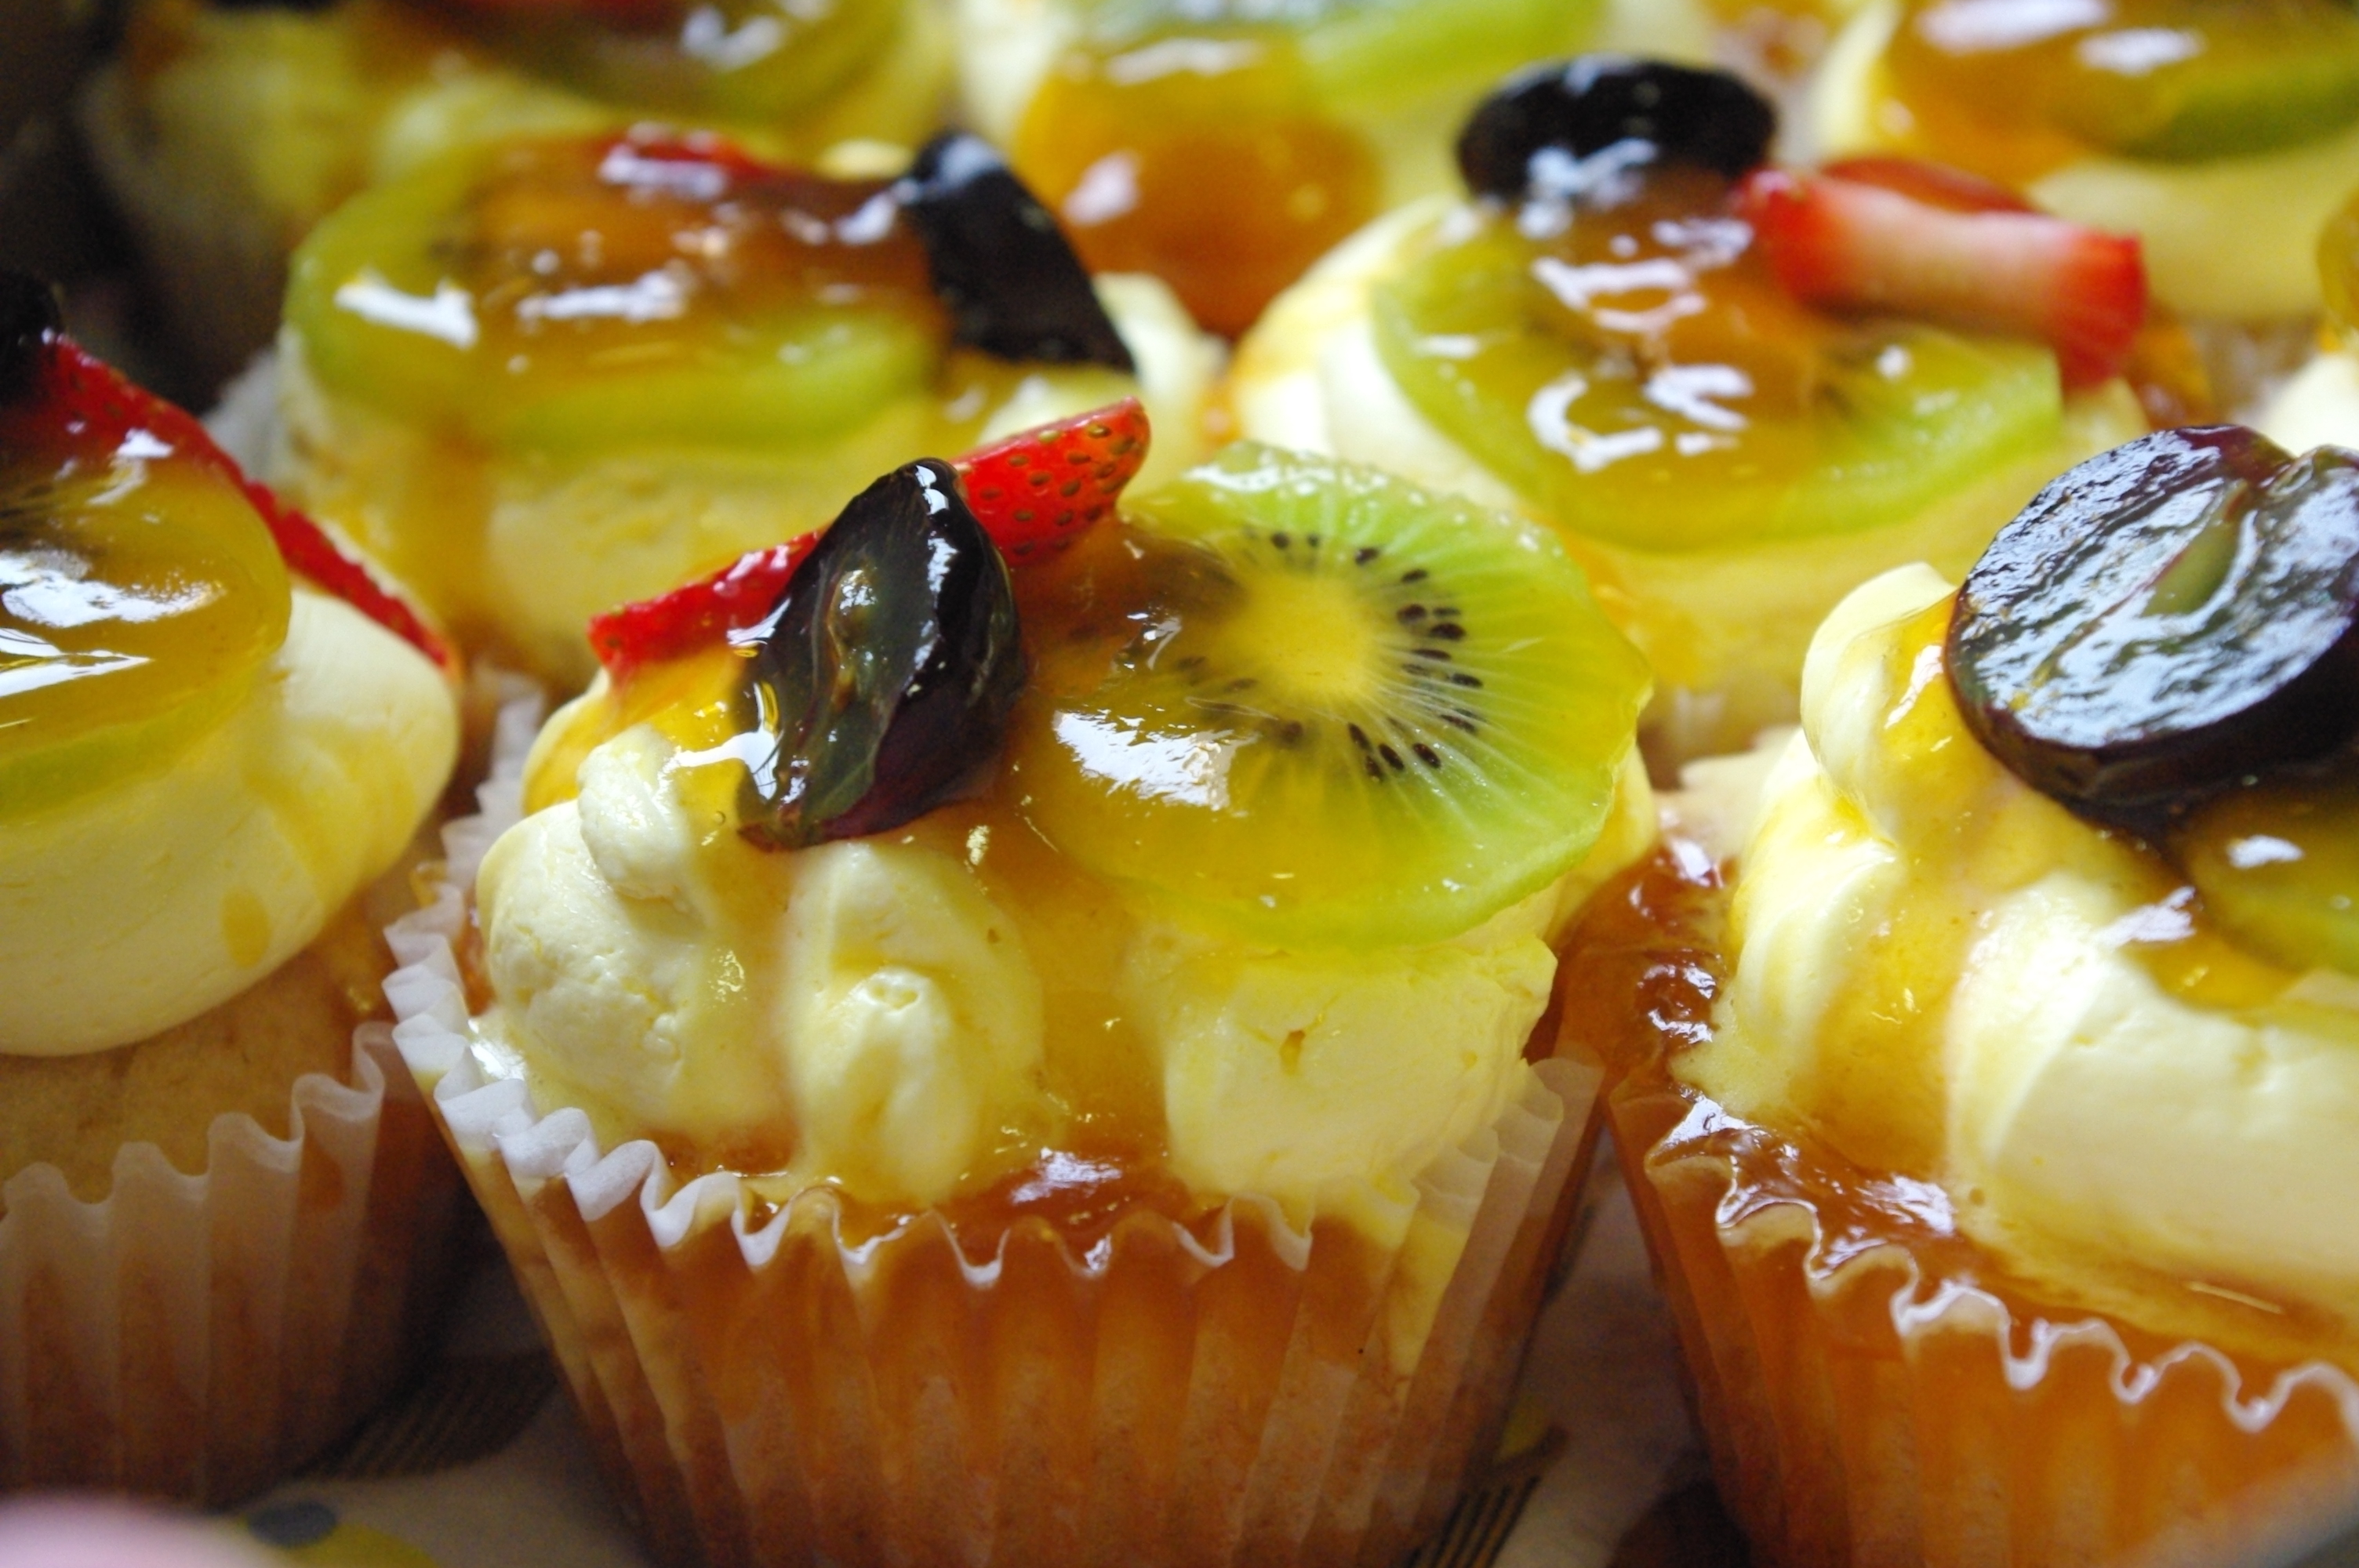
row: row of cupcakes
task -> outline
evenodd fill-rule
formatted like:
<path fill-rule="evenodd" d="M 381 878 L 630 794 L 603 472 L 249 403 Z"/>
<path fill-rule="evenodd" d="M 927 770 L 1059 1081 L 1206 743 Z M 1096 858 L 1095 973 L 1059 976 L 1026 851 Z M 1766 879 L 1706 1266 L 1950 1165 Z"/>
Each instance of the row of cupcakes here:
<path fill-rule="evenodd" d="M 1585 1100 L 1560 1068 L 1532 1097 L 1514 1048 L 1540 1022 L 1553 968 L 1545 940 L 1596 881 L 1642 851 L 1644 782 L 1629 769 L 1629 721 L 1641 687 L 1548 536 L 1331 463 L 1242 449 L 1135 508 L 1124 532 L 1103 525 L 1071 549 L 1006 577 L 1004 619 L 997 600 L 868 617 L 865 596 L 887 584 L 914 593 L 907 538 L 898 579 L 861 553 L 923 514 L 915 558 L 962 562 L 961 593 L 988 593 L 974 562 L 999 557 L 945 533 L 960 513 L 996 516 L 974 470 L 897 470 L 800 560 L 776 551 L 669 605 L 603 622 L 608 674 L 549 733 L 523 788 L 535 811 L 471 894 L 456 881 L 440 914 L 405 926 L 405 1042 L 440 1098 L 481 1196 L 498 1214 L 609 1457 L 647 1519 L 679 1551 L 791 1560 L 816 1541 L 838 1554 L 1045 1541 L 1054 1556 L 1190 1530 L 1190 1551 L 1348 1554 L 1366 1540 L 1402 1541 L 1448 1496 L 1527 1312 Z M 672 203 L 709 198 L 698 231 L 723 268 L 784 231 L 795 246 L 877 245 L 856 258 L 860 287 L 887 297 L 881 311 L 787 341 L 838 372 L 894 376 L 892 330 L 913 317 L 937 350 L 992 331 L 1009 303 L 944 285 L 956 276 L 956 238 L 968 220 L 1036 211 L 986 151 L 939 143 L 898 178 L 875 180 L 831 204 L 783 174 L 703 139 L 602 136 L 468 162 L 468 222 L 506 208 L 525 220 L 472 250 L 444 221 L 434 254 L 535 272 L 549 254 L 557 284 L 485 292 L 505 314 L 478 316 L 472 281 L 405 286 L 393 275 L 405 245 L 315 281 L 316 321 L 408 334 L 406 363 L 364 339 L 340 390 L 321 378 L 298 316 L 290 435 L 342 393 L 348 407 L 390 411 L 390 433 L 312 422 L 337 434 L 296 461 L 333 462 L 346 453 L 391 449 L 408 483 L 438 483 L 476 449 L 516 442 L 516 470 L 561 483 L 575 462 L 587 498 L 620 488 L 600 465 L 643 419 L 681 433 L 745 412 L 694 381 L 711 359 L 636 403 L 621 380 L 563 374 L 533 386 L 534 359 L 437 366 L 429 342 L 465 352 L 515 323 L 679 319 L 543 237 L 527 178 L 556 167 L 559 204 L 618 200 L 666 240 L 681 232 Z M 1527 79 L 1502 96 L 1468 140 L 1490 211 L 1533 217 L 1508 235 L 1484 232 L 1480 202 L 1405 258 L 1392 236 L 1380 274 L 1419 261 L 1446 280 L 1464 250 L 1520 244 L 1502 265 L 1554 262 L 1560 281 L 1584 265 L 1651 265 L 1678 321 L 1701 276 L 1751 266 L 1745 287 L 1795 312 L 1812 308 L 1770 254 L 1777 213 L 1831 220 L 1844 244 L 1875 238 L 1870 216 L 1911 243 L 1955 244 L 1966 254 L 2034 235 L 2075 254 L 2119 254 L 2085 231 L 1936 222 L 2027 217 L 1954 180 L 1930 194 L 1887 169 L 1782 181 L 1752 178 L 1765 139 L 1762 110 L 1725 80 L 1605 62 Z M 962 685 L 971 705 L 990 697 L 1011 730 L 972 727 L 955 702 L 885 762 L 895 702 L 925 665 L 918 650 L 864 651 L 877 633 L 917 636 L 954 611 L 964 619 L 961 658 L 1003 619 L 1020 623 L 1029 679 L 982 657 Z M 1487 530 L 1524 556 L 1509 589 L 1473 609 L 1426 589 L 1422 560 L 1380 584 L 1368 574 L 1421 527 L 1478 544 Z M 2023 381 L 2060 387 L 2060 356 L 2080 340 L 2044 346 L 2046 302 L 1972 294 L 1970 365 L 2017 361 Z M 995 1291 L 1010 1254 L 944 1250 L 962 1221 L 1015 1236 L 987 1199 L 996 1186 L 1082 1243 L 1050 1249 L 1056 1264 L 1032 1293 Z M 1180 1271 L 1158 1293 L 1193 1337 L 1166 1329 L 1160 1352 L 1110 1339 L 1103 1314 L 1137 1248 L 1178 1249 Z M 761 1338 L 711 1354 L 695 1342 L 719 1315 L 736 1321 L 756 1303 L 838 1312 L 848 1302 L 862 1327 L 821 1355 Z M 1397 338 L 1389 363 L 1374 286 L 1339 310 L 1346 329 L 1375 343 L 1379 373 L 1406 393 L 1425 357 L 1451 362 L 1409 287 L 1392 294 Z M 1307 1292 L 1327 1267 L 1358 1270 L 1282 1334 L 1242 1331 L 1228 1294 L 1276 1260 Z M 1075 267 L 1035 264 L 1021 279 L 1021 304 L 1046 297 L 1086 316 L 1059 318 L 1051 334 L 1086 345 L 1098 321 L 1119 321 Z M 1532 719 L 1516 680 L 1623 706 L 1620 719 L 1566 707 L 1536 767 L 1495 738 Z M 1070 1374 L 1012 1395 L 979 1344 L 1039 1347 L 1060 1340 L 1113 1347 L 1083 1364 L 1071 1344 L 1050 1361 Z M 1471 663 L 1500 625 L 1540 622 L 1517 649 L 1586 649 L 1580 671 Z M 1077 454 L 1097 474 L 1126 467 L 1092 444 L 1123 437 L 1114 416 L 1085 419 L 1050 442 L 1017 442 L 1030 470 L 1052 452 Z M 1882 562 L 1824 561 L 1803 625 Z M 865 783 L 903 790 L 916 756 L 940 775 L 902 797 L 886 820 L 866 813 Z M 1736 396 L 1722 384 L 1677 391 L 1669 413 L 1725 437 L 1696 410 Z M 793 995 L 753 1000 L 740 956 L 775 959 Z M 863 1389 L 835 1427 L 801 1426 L 839 1377 Z M 1919 462 L 1951 444 L 1985 457 L 1920 405 Z M 547 543 L 521 550 L 511 580 L 564 568 L 564 551 Z M 1427 728 L 1388 731 L 1400 689 L 1447 700 L 1412 710 Z M 793 698 L 867 715 L 866 727 L 813 723 Z M 1114 1441 L 1149 1410 L 1171 1426 L 1169 1442 Z M 962 1483 L 972 1507 L 927 1516 L 910 1506 Z M 508 406 L 481 395 L 488 373 L 515 375 L 528 395 Z M 2219 578 L 2190 585 L 2191 605 L 2239 602 Z M 692 1059 L 688 1046 L 726 1033 L 758 1044 Z M 1120 1390 L 1177 1387 L 1161 1403 L 1102 1402 Z M 1254 1362 L 1234 1379 L 1188 1382 L 1185 1368 Z M 1545 181 L 1570 161 L 1604 182 L 1565 189 Z M 1340 1118 L 1333 1104 L 1377 1081 L 1390 1092 Z M 1393 657 L 1396 675 L 1370 687 L 1355 655 Z M 1756 1530 L 1777 1540 L 1778 1501 L 1752 1504 Z M 1337 1129 L 1333 1147 L 1301 1156 L 1306 1126 Z M 1752 613 L 1733 588 L 1712 608 L 1740 625 Z M 1924 322 L 1886 380 L 1917 371 Z M 477 591 L 488 575 L 463 568 L 447 577 L 454 594 Z M 1744 200 L 1747 234 L 1705 231 Z M 1346 370 L 1330 379 L 1344 395 L 1386 384 Z M 1533 1172 L 1499 1189 L 1504 1146 Z M 595 309 L 552 314 L 547 302 L 598 293 Z M 163 457 L 119 438 L 115 466 Z M 1635 142 L 1647 150 L 1602 169 L 1594 155 Z M 895 458 L 837 479 L 839 501 Z M 1315 736 L 1281 695 L 1333 720 Z M 1469 812 L 1457 793 L 1471 768 L 1485 811 Z M 1427 1002 L 1397 1000 L 1390 989 L 1423 976 Z M 1763 1498 L 1799 1496 L 1801 1479 L 1756 1486 Z M 1692 92 L 1711 106 L 1695 120 L 1672 117 Z M 1368 701 L 1365 720 L 1339 710 L 1340 692 Z M 1871 1404 L 1885 1419 L 1915 1419 L 1906 1402 Z M 354 489 L 356 508 L 390 491 L 382 481 Z M 2331 1422 L 2311 1446 L 2330 1459 L 2338 1452 Z M 1417 450 L 1406 438 L 1366 455 L 1392 459 Z M 961 440 L 956 424 L 934 424 L 922 440 Z M 1549 208 L 1585 221 L 1549 232 Z M 1648 651 L 1669 658 L 1683 637 L 1662 635 Z M 1357 416 L 1332 423 L 1347 439 L 1366 427 Z M 405 418 L 429 438 L 402 452 Z M 696 564 L 612 596 L 653 590 Z M 714 792 L 712 770 L 751 783 Z M 712 1245 L 734 1229 L 737 1262 Z M 646 949 L 617 979 L 609 959 Z M 1952 296 L 1923 314 L 1954 321 Z M 997 757 L 992 783 L 964 771 Z"/>

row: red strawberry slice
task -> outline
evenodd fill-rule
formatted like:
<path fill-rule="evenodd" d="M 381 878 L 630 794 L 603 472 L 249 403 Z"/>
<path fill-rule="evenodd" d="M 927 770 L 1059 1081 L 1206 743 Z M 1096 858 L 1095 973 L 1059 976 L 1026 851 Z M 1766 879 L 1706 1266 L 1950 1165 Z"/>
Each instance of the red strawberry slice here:
<path fill-rule="evenodd" d="M 1137 398 L 1130 398 L 1067 420 L 1029 429 L 955 461 L 971 508 L 1011 563 L 1019 563 L 1038 551 L 1063 548 L 1075 536 L 1113 514 L 1122 490 L 1137 474 L 1147 456 L 1151 435 L 1147 415 Z"/>
<path fill-rule="evenodd" d="M 644 665 L 679 658 L 720 643 L 731 632 L 753 626 L 767 615 L 819 536 L 816 533 L 747 554 L 717 573 L 650 599 L 627 604 L 592 618 L 587 632 L 594 653 L 614 681 L 623 682 Z"/>
<path fill-rule="evenodd" d="M 1144 464 L 1150 442 L 1148 418 L 1137 399 L 1128 400 L 1024 432 L 952 462 L 972 510 L 1013 566 L 1062 547 L 1082 532 L 1112 514 L 1121 492 Z M 719 572 L 661 595 L 605 612 L 590 622 L 588 639 L 610 678 L 620 684 L 645 665 L 678 658 L 717 644 L 732 632 L 751 628 L 769 613 L 819 535 L 815 534 L 747 554 Z"/>
<path fill-rule="evenodd" d="M 1758 170 L 1740 186 L 1737 203 L 1785 288 L 1805 302 L 1836 308 L 1895 311 L 1981 330 L 2036 337 L 2055 349 L 2067 389 L 2085 389 L 2116 375 L 2127 362 L 2148 307 L 2140 243 L 2037 212 L 1990 205 L 1987 194 L 1962 209 L 1982 183 L 1924 167 L 1900 175 L 1894 160 L 1877 160 L 1852 176 Z"/>
<path fill-rule="evenodd" d="M 262 517 L 288 568 L 321 589 L 342 600 L 415 646 L 446 671 L 454 667 L 453 653 L 408 602 L 378 580 L 364 562 L 310 517 L 287 505 L 267 487 L 247 477 L 193 416 L 134 384 L 66 338 L 59 336 L 49 341 L 43 380 L 16 417 L 26 420 L 18 428 L 114 451 L 139 431 L 180 458 L 211 469 L 239 487 Z"/>

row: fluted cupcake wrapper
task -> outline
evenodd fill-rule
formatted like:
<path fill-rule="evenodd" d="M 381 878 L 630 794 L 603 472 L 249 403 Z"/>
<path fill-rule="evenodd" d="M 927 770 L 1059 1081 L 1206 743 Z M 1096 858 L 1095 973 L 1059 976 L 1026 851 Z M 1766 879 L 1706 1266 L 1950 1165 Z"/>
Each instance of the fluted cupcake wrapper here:
<path fill-rule="evenodd" d="M 2263 1564 L 2285 1562 L 2359 1515 L 2359 1384 L 2322 1361 L 2255 1371 L 2210 1344 L 2159 1341 L 2083 1310 L 2030 1315 L 1982 1287 L 1940 1276 L 1904 1244 L 1844 1235 L 1799 1198 L 1738 1202 L 1734 1165 L 1714 1145 L 1716 1107 L 1661 1084 L 1629 1080 L 1613 1086 L 1604 1100 L 1635 1204 L 1676 1318 L 1718 1485 L 1764 1561 L 1783 1565 Z"/>
<path fill-rule="evenodd" d="M 433 1285 L 459 1187 L 427 1109 L 393 1048 L 388 1026 L 378 1022 L 357 1032 L 348 1082 L 309 1073 L 292 1086 L 288 1138 L 275 1138 L 243 1113 L 216 1118 L 202 1173 L 179 1173 L 153 1143 L 126 1144 L 115 1156 L 109 1195 L 97 1203 L 78 1200 L 55 1165 L 32 1165 L 0 1187 L 0 1491 L 34 1487 L 102 1487 L 215 1504 L 249 1495 L 311 1458 L 387 1392 Z"/>
<path fill-rule="evenodd" d="M 871 1239 L 847 1238 L 834 1195 L 810 1190 L 779 1208 L 758 1203 L 727 1173 L 675 1184 L 653 1143 L 600 1149 L 581 1109 L 534 1106 L 522 1080 L 487 1076 L 468 1046 L 468 1011 L 451 944 L 462 932 L 474 860 L 455 853 L 437 901 L 388 933 L 408 965 L 390 980 L 398 1041 L 518 1273 L 615 1489 L 665 1562 L 745 1564 L 1348 1564 L 1386 1568 L 1445 1518 L 1471 1466 L 1493 1453 L 1524 1345 L 1576 1199 L 1598 1074 L 1565 1060 L 1540 1063 L 1498 1120 L 1435 1162 L 1382 1224 L 1321 1217 L 1299 1231 L 1272 1199 L 1243 1195 L 1194 1227 L 1140 1210 L 1079 1255 L 1042 1220 L 1018 1220 L 984 1258 L 967 1255 L 945 1219 L 929 1212 Z M 482 792 L 488 811 L 469 841 L 484 845 L 516 815 L 513 756 Z"/>

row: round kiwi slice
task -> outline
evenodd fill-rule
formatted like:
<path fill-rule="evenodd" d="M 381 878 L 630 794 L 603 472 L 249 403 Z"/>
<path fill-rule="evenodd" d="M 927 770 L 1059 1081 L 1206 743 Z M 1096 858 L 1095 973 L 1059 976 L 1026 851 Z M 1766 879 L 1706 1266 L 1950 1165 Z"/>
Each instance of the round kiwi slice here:
<path fill-rule="evenodd" d="M 1598 837 L 1650 682 L 1641 658 L 1598 611 L 1582 573 L 1542 531 L 1351 465 L 1241 443 L 1131 507 L 1127 524 L 1064 572 L 1061 601 L 1027 610 L 1038 669 L 1014 722 L 1008 768 L 1027 819 L 1058 849 L 1096 871 L 1247 938 L 1288 946 L 1374 946 L 1439 940 L 1462 933 L 1569 870 Z"/>

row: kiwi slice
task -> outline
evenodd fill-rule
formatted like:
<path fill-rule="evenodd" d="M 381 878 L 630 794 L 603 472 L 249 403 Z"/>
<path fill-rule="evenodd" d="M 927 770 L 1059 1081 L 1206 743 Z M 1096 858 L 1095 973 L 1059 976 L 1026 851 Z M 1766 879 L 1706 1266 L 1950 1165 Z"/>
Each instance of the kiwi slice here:
<path fill-rule="evenodd" d="M 462 153 L 355 198 L 315 229 L 295 255 L 286 316 L 317 379 L 337 395 L 498 448 L 579 453 L 625 442 L 746 447 L 820 443 L 929 384 L 942 364 L 951 337 L 922 237 L 897 216 L 886 182 L 840 181 L 750 164 L 713 143 L 644 139 L 561 139 Z"/>
<path fill-rule="evenodd" d="M 834 0 L 817 5 L 803 0 L 700 0 L 692 4 L 648 5 L 644 26 L 623 26 L 609 17 L 570 7 L 525 6 L 489 22 L 504 52 L 544 74 L 600 98 L 693 120 L 775 124 L 810 113 L 889 48 L 908 0 Z"/>
<path fill-rule="evenodd" d="M 2199 892 L 2211 916 L 2241 943 L 2291 968 L 2327 968 L 2359 977 L 2359 779 L 2339 769 L 2340 777 L 2287 778 L 2230 793 L 2200 810 L 2172 834 L 2171 850 Z"/>
<path fill-rule="evenodd" d="M 2058 12 L 2059 22 L 2025 28 L 2019 0 L 1917 0 L 1910 23 L 1896 36 L 1892 63 L 1902 85 L 1925 81 L 2000 123 L 2046 124 L 2093 146 L 2134 158 L 2168 162 L 2200 161 L 2259 154 L 2320 140 L 2359 120 L 2359 16 L 2348 0 L 2269 0 L 2225 5 L 2215 0 L 2120 0 L 2100 26 Z"/>
<path fill-rule="evenodd" d="M 1016 795 L 1035 829 L 1081 863 L 1223 929 L 1277 945 L 1364 947 L 1440 940 L 1462 932 L 1568 871 L 1597 838 L 1651 683 L 1642 659 L 1597 609 L 1582 573 L 1544 532 L 1352 465 L 1240 443 L 1131 507 L 1125 527 L 1058 564 L 1043 606 L 1027 606 L 1037 674 L 1014 721 L 1008 762 Z"/>
<path fill-rule="evenodd" d="M 1403 393 L 1421 413 L 1569 533 L 1649 551 L 1699 549 L 1864 531 L 1902 520 L 2058 438 L 2063 400 L 2055 358 L 2044 346 L 1893 319 L 1842 320 L 1808 310 L 1787 296 L 1720 210 L 1721 177 L 1697 169 L 1651 173 L 1637 202 L 1550 239 L 1527 238 L 1508 214 L 1473 215 L 1455 222 L 1375 291 L 1373 320 L 1379 354 Z"/>

